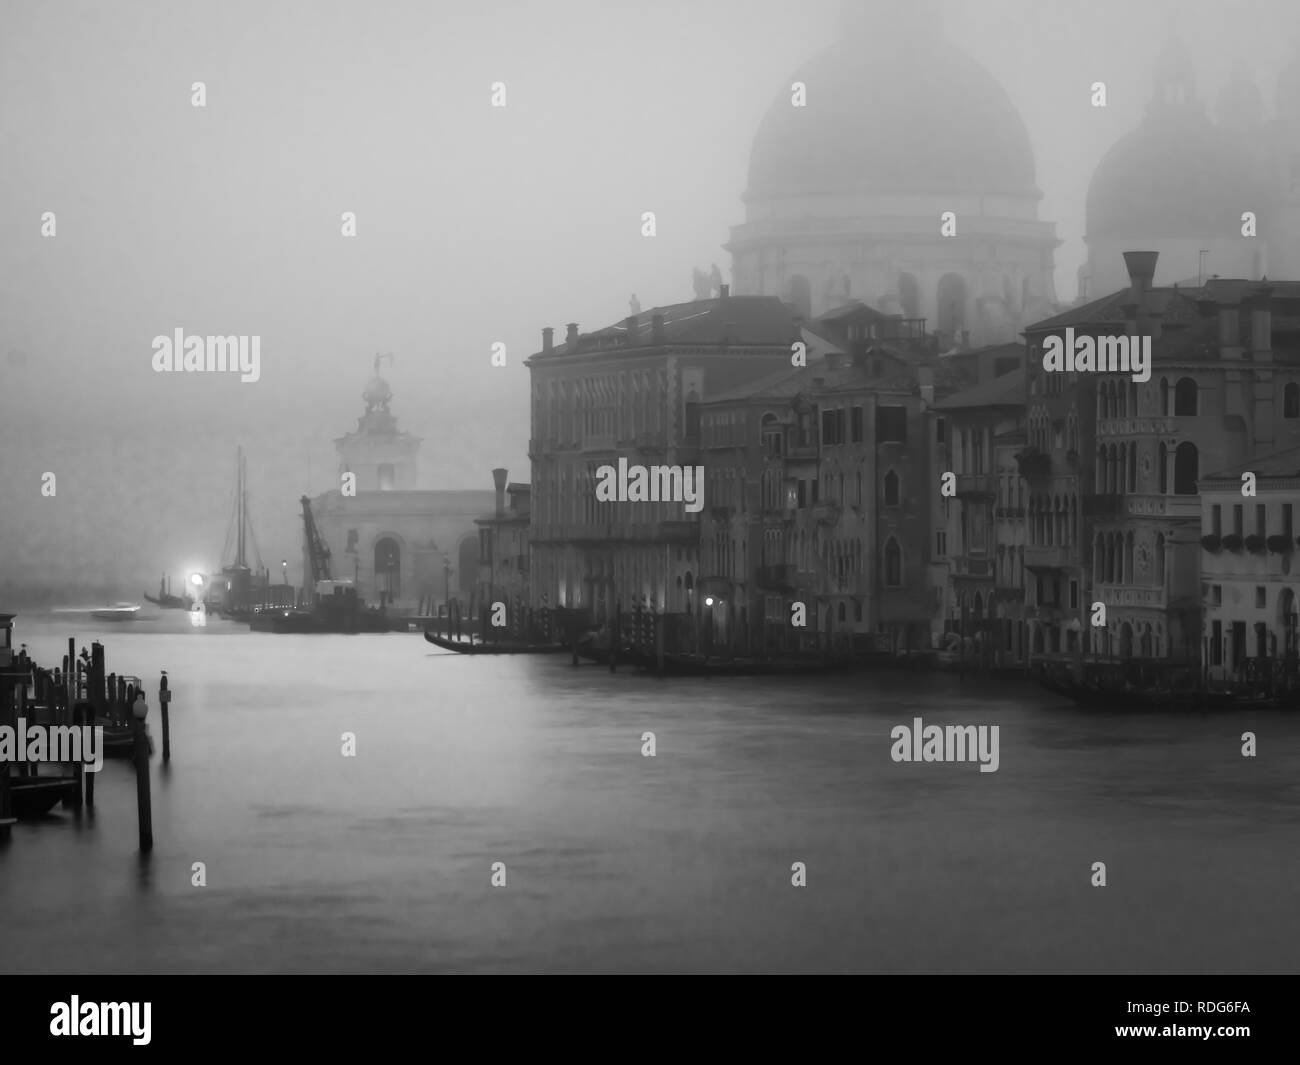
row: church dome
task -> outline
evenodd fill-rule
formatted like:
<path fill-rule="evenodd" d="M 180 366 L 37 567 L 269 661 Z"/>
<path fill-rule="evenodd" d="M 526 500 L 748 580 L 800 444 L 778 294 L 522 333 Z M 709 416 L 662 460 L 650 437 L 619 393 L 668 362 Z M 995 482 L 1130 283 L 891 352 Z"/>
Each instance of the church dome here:
<path fill-rule="evenodd" d="M 747 198 L 812 194 L 977 194 L 1038 196 L 1032 143 L 1020 115 L 999 83 L 976 61 L 946 40 L 932 6 L 918 0 L 911 0 L 874 19 L 855 5 L 848 6 L 839 41 L 804 65 L 789 80 L 806 84 L 806 107 L 793 107 L 788 83 L 761 121 L 751 151 Z"/>
<path fill-rule="evenodd" d="M 1239 236 L 1242 212 L 1261 204 L 1257 162 L 1241 150 L 1238 128 L 1213 126 L 1195 92 L 1194 74 L 1182 46 L 1172 41 L 1156 66 L 1155 90 L 1143 122 L 1114 145 L 1094 170 L 1086 201 L 1086 237 L 1116 236 L 1137 239 Z M 1240 84 L 1231 86 L 1223 105 L 1250 111 L 1250 86 Z"/>

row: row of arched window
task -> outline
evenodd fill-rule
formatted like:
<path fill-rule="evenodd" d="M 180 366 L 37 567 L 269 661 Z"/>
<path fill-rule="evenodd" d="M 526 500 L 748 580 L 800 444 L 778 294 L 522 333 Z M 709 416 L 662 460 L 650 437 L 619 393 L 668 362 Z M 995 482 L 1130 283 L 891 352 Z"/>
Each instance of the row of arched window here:
<path fill-rule="evenodd" d="M 1135 537 L 1133 532 L 1122 533 L 1117 532 L 1098 533 L 1094 542 L 1093 559 L 1094 579 L 1101 583 L 1118 584 L 1136 584 L 1135 551 Z M 1165 578 L 1166 552 L 1166 542 L 1163 534 L 1158 534 L 1155 541 L 1154 582 L 1157 586 L 1163 586 Z"/>
<path fill-rule="evenodd" d="M 1030 542 L 1037 546 L 1069 546 L 1073 545 L 1078 513 L 1076 496 L 1050 496 L 1030 494 L 1027 510 L 1029 522 Z"/>

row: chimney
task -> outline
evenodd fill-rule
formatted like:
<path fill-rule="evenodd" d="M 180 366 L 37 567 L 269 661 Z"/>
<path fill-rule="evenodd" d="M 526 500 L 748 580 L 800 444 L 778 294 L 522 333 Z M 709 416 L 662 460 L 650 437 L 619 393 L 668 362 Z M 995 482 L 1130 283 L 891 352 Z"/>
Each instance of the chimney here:
<path fill-rule="evenodd" d="M 505 492 L 508 472 L 506 468 L 494 468 L 492 471 L 495 490 L 495 511 L 496 517 L 501 518 L 505 513 Z"/>
<path fill-rule="evenodd" d="M 578 323 L 567 323 L 566 344 L 571 352 L 576 349 L 578 338 Z"/>
<path fill-rule="evenodd" d="M 1250 340 L 1253 361 L 1272 362 L 1272 346 L 1271 337 L 1272 329 L 1270 300 L 1273 290 L 1271 286 L 1264 285 L 1255 290 L 1249 301 L 1251 327 Z"/>
<path fill-rule="evenodd" d="M 918 375 L 921 399 L 927 404 L 932 404 L 934 400 L 934 371 L 932 367 L 926 366 L 918 366 Z"/>
<path fill-rule="evenodd" d="M 664 328 L 664 315 L 661 313 L 655 313 L 652 317 L 651 343 L 656 346 L 661 346 L 665 343 Z"/>
<path fill-rule="evenodd" d="M 729 284 L 720 284 L 720 299 L 726 299 L 729 297 Z"/>
<path fill-rule="evenodd" d="M 625 322 L 627 335 L 627 341 L 630 347 L 638 344 L 638 316 L 634 314 L 627 317 Z"/>
<path fill-rule="evenodd" d="M 1159 337 L 1161 332 L 1159 320 L 1153 315 L 1150 296 L 1154 274 L 1159 253 L 1154 251 L 1129 251 L 1123 253 L 1130 280 L 1130 303 L 1135 309 L 1136 333 L 1139 337 L 1144 336 Z"/>
<path fill-rule="evenodd" d="M 542 330 L 543 346 L 542 350 L 544 354 L 550 354 L 553 350 L 553 343 L 554 329 L 551 327 L 547 327 Z"/>
<path fill-rule="evenodd" d="M 1239 309 L 1237 305 L 1219 304 L 1216 313 L 1218 329 L 1218 345 L 1221 358 L 1228 359 L 1240 359 L 1242 355 L 1239 332 Z"/>

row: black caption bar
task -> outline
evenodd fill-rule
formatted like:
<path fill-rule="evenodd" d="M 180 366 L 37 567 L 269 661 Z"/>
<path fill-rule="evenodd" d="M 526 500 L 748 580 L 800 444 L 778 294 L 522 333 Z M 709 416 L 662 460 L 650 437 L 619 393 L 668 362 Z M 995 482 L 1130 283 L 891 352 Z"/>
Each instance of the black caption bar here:
<path fill-rule="evenodd" d="M 496 1049 L 518 1038 L 535 1049 L 628 1046 L 665 1039 L 664 1048 L 715 1041 L 728 1047 L 812 1049 L 834 1042 L 865 1049 L 898 1036 L 929 1048 L 982 1046 L 999 1049 L 1116 1048 L 1127 1043 L 1143 1054 L 1158 1044 L 1240 1055 L 1290 1045 L 1297 1024 L 1294 1002 L 1280 977 L 867 976 L 846 980 L 836 989 L 823 979 L 747 981 L 707 992 L 662 981 L 604 981 L 577 990 L 570 980 L 546 989 L 421 976 L 263 976 L 22 976 L 5 980 L 5 1049 L 50 1050 L 66 1043 L 87 1051 L 110 1043 L 128 1052 L 291 1047 L 296 1050 L 377 1050 L 406 1035 L 450 1045 L 466 1040 Z"/>

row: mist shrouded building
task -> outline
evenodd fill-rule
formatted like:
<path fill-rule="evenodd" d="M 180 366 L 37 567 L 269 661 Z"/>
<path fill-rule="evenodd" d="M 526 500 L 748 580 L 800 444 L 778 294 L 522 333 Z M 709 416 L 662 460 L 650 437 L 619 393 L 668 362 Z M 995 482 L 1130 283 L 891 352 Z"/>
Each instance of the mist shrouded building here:
<path fill-rule="evenodd" d="M 1099 299 L 1128 285 L 1122 252 L 1147 249 L 1159 253 L 1157 284 L 1200 283 L 1212 276 L 1255 279 L 1300 277 L 1300 48 L 1278 77 L 1274 117 L 1268 121 L 1263 96 L 1241 65 L 1217 97 L 1213 118 L 1199 94 L 1192 60 L 1175 37 L 1164 47 L 1153 74 L 1153 91 L 1143 121 L 1105 155 L 1095 170 L 1086 199 L 1088 261 L 1079 271 L 1080 298 Z M 1256 236 L 1243 235 L 1243 213 L 1255 214 Z"/>
<path fill-rule="evenodd" d="M 363 394 L 366 406 L 355 430 L 336 440 L 340 475 L 354 473 L 356 496 L 344 496 L 340 487 L 313 498 L 311 505 L 316 524 L 330 552 L 333 578 L 356 580 L 359 593 L 368 604 L 393 603 L 399 611 L 413 610 L 430 595 L 440 603 L 449 584 L 452 598 L 470 599 L 478 577 L 478 540 L 475 519 L 494 506 L 494 492 L 471 490 L 416 490 L 420 438 L 398 429 L 396 417 L 389 410 L 393 390 L 376 369 Z M 304 556 L 304 574 L 310 574 L 309 560 Z"/>
<path fill-rule="evenodd" d="M 844 6 L 838 41 L 793 74 L 762 120 L 752 147 L 743 223 L 733 227 L 729 244 L 736 294 L 774 295 L 795 305 L 810 319 L 855 297 L 884 312 L 925 319 L 946 345 L 964 340 L 975 346 L 1013 341 L 1025 324 L 1054 312 L 1054 224 L 1039 220 L 1034 154 L 1027 130 L 1005 91 L 985 69 L 945 38 L 935 4 L 923 0 L 894 4 Z M 806 86 L 806 107 L 792 105 L 792 83 Z M 955 236 L 941 235 L 943 213 L 955 213 Z"/>

